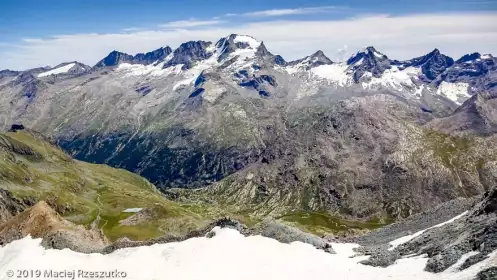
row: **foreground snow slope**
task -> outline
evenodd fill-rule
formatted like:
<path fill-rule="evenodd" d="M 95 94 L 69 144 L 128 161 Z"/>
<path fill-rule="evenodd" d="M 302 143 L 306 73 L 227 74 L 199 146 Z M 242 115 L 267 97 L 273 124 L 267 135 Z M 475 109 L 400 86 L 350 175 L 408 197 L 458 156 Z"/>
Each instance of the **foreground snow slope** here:
<path fill-rule="evenodd" d="M 245 237 L 235 230 L 214 228 L 216 235 L 212 238 L 194 238 L 178 243 L 158 244 L 153 246 L 121 249 L 108 255 L 92 254 L 88 255 L 65 250 L 45 250 L 39 245 L 40 240 L 26 238 L 11 243 L 0 249 L 0 279 L 9 279 L 5 277 L 9 270 L 25 269 L 61 271 L 68 270 L 116 271 L 126 272 L 126 279 L 151 279 L 214 279 L 218 280 L 227 279 L 283 279 L 287 280 L 340 279 L 403 279 L 407 280 L 430 279 L 471 279 L 483 268 L 491 265 L 494 256 L 462 272 L 455 272 L 451 269 L 439 274 L 434 274 L 423 271 L 427 258 L 417 257 L 398 260 L 397 263 L 387 268 L 379 268 L 357 264 L 366 257 L 349 258 L 353 255 L 352 249 L 356 244 L 334 244 L 337 254 L 333 255 L 299 242 L 284 244 L 269 238 L 258 236 Z"/>

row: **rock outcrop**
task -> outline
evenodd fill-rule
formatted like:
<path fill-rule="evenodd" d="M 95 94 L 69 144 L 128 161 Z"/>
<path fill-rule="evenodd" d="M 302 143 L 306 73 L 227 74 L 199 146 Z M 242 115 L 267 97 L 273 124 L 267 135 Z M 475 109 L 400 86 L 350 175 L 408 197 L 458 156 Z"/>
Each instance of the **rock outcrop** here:
<path fill-rule="evenodd" d="M 387 266 L 393 264 L 398 259 L 406 256 L 421 255 L 426 254 L 429 258 L 426 265 L 425 270 L 434 273 L 439 273 L 456 264 L 464 254 L 473 253 L 468 257 L 456 268 L 460 270 L 464 270 L 488 258 L 490 253 L 494 253 L 497 249 L 497 187 L 485 193 L 481 199 L 464 215 L 460 218 L 450 223 L 429 229 L 421 234 L 391 250 L 387 250 L 389 246 L 385 243 L 360 249 L 361 252 L 371 256 L 371 258 L 362 263 L 375 266 Z M 482 277 L 487 277 L 484 275 L 492 275 L 492 268 L 486 272 L 482 272 Z M 422 213 L 428 218 L 435 213 Z M 369 236 L 374 236 L 376 232 L 372 232 Z M 388 229 L 381 229 L 378 231 L 384 231 Z M 403 226 L 401 221 L 398 226 Z"/>
<path fill-rule="evenodd" d="M 100 230 L 88 230 L 81 226 L 75 225 L 62 218 L 51 208 L 44 201 L 40 201 L 33 206 L 29 208 L 0 225 L 0 246 L 24 237 L 29 236 L 42 239 L 42 245 L 47 248 L 60 249 L 68 248 L 75 251 L 86 253 L 97 252 L 109 243 L 108 241 Z"/>

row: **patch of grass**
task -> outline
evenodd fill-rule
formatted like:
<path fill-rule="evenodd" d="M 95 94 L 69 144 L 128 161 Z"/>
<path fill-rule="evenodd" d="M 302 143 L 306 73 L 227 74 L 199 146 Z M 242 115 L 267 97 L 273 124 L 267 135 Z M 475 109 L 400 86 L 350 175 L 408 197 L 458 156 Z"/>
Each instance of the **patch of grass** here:
<path fill-rule="evenodd" d="M 149 223 L 145 224 L 141 224 L 136 226 L 132 226 L 120 225 L 119 222 L 133 215 L 135 213 L 119 213 L 118 215 L 110 216 L 106 215 L 102 215 L 99 226 L 101 227 L 104 233 L 109 240 L 114 241 L 121 237 L 125 237 L 129 238 L 133 240 L 142 241 L 147 240 L 153 238 L 159 237 L 164 234 L 159 230 L 159 226 L 153 221 Z"/>
<path fill-rule="evenodd" d="M 319 235 L 326 233 L 334 233 L 342 231 L 347 231 L 352 229 L 363 230 L 372 230 L 384 226 L 388 223 L 378 220 L 371 220 L 366 222 L 349 220 L 343 219 L 339 217 L 333 216 L 325 212 L 295 212 L 278 217 L 281 221 L 289 223 L 306 231 Z"/>

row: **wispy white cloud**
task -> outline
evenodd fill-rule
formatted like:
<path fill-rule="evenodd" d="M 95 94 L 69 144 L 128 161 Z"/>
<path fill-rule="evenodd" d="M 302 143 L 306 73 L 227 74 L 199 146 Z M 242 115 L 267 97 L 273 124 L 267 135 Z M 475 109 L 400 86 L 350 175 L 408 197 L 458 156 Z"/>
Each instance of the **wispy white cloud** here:
<path fill-rule="evenodd" d="M 43 39 L 39 38 L 23 38 L 22 41 L 26 43 L 34 43 L 43 42 Z"/>
<path fill-rule="evenodd" d="M 205 25 L 200 29 L 194 24 L 189 27 L 146 30 L 122 33 L 94 34 L 75 34 L 25 40 L 15 47 L 0 48 L 0 69 L 24 69 L 47 65 L 55 65 L 61 62 L 77 60 L 92 65 L 114 49 L 130 53 L 144 52 L 168 45 L 174 48 L 183 42 L 191 40 L 206 40 L 215 41 L 232 33 L 247 34 L 264 41 L 269 50 L 289 60 L 303 57 L 321 49 L 333 60 L 348 54 L 366 45 L 373 45 L 390 57 L 397 59 L 406 59 L 425 54 L 435 48 L 439 48 L 443 52 L 456 58 L 464 54 L 472 52 L 491 53 L 497 51 L 497 12 L 481 13 L 421 14 L 400 16 L 374 15 L 337 20 L 261 20 L 238 23 L 227 20 L 226 24 Z M 348 46 L 346 54 L 342 51 L 336 54 L 344 45 Z"/>
<path fill-rule="evenodd" d="M 349 46 L 345 45 L 343 47 L 338 49 L 335 56 L 337 61 L 344 61 L 348 52 L 348 47 Z"/>
<path fill-rule="evenodd" d="M 124 32 L 134 32 L 144 30 L 146 29 L 142 27 L 128 27 L 130 28 L 125 28 L 121 30 Z"/>
<path fill-rule="evenodd" d="M 186 20 L 170 22 L 163 24 L 159 25 L 159 27 L 167 29 L 186 28 L 198 27 L 203 26 L 209 26 L 218 25 L 222 23 L 224 23 L 225 22 L 217 19 L 207 20 L 195 20 L 191 19 L 193 20 Z"/>
<path fill-rule="evenodd" d="M 257 17 L 273 17 L 277 16 L 298 15 L 309 14 L 324 13 L 329 12 L 335 10 L 343 10 L 343 7 L 327 6 L 323 6 L 319 7 L 298 8 L 292 9 L 274 9 L 258 11 L 240 14 L 244 16 Z"/>

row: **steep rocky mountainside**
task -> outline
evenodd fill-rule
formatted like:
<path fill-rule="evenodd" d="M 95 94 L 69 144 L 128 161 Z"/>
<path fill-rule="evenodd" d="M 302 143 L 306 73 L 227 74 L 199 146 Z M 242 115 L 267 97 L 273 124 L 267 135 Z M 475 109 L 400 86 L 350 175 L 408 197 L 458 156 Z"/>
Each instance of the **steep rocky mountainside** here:
<path fill-rule="evenodd" d="M 451 119 L 462 118 L 476 110 L 463 108 L 495 92 L 495 58 L 490 55 L 473 54 L 455 61 L 436 50 L 424 56 L 406 61 L 392 60 L 371 46 L 358 52 L 345 62 L 335 63 L 320 52 L 290 63 L 269 51 L 264 44 L 251 37 L 232 34 L 215 43 L 202 41 L 187 42 L 174 50 L 166 47 L 144 54 L 131 55 L 114 51 L 93 67 L 85 67 L 83 72 L 74 72 L 73 66 L 37 69 L 22 72 L 2 71 L 0 78 L 0 119 L 4 128 L 17 122 L 54 137 L 60 146 L 78 159 L 120 167 L 144 176 L 163 190 L 171 198 L 189 202 L 205 202 L 204 207 L 214 204 L 241 213 L 249 211 L 259 216 L 272 215 L 293 223 L 316 218 L 300 215 L 300 211 L 322 212 L 325 225 L 333 224 L 335 216 L 358 218 L 382 223 L 427 209 L 443 201 L 484 192 L 495 174 L 497 156 L 491 128 L 492 111 L 477 109 L 482 119 L 466 130 L 477 129 L 478 122 L 490 127 L 486 138 L 470 133 L 466 135 L 450 135 L 457 126 Z M 195 191 L 169 190 L 171 188 L 203 188 Z M 458 118 L 458 111 L 467 112 Z"/>
<path fill-rule="evenodd" d="M 377 217 L 397 219 L 435 206 L 442 202 L 459 197 L 470 197 L 483 192 L 494 183 L 496 152 L 493 138 L 465 137 L 452 136 L 417 125 L 412 121 L 418 113 L 415 109 L 386 94 L 344 100 L 330 105 L 321 101 L 322 106 L 303 107 L 288 115 L 285 121 L 285 129 L 281 129 L 267 147 L 261 150 L 260 160 L 216 183 L 197 191 L 168 190 L 170 197 L 183 197 L 188 201 L 201 201 L 205 198 L 206 203 L 216 202 L 263 215 L 284 213 L 292 210 L 323 211 L 367 219 Z M 303 213 L 303 217 L 295 214 L 288 219 L 303 219 L 307 215 Z"/>
<path fill-rule="evenodd" d="M 168 200 L 144 179 L 125 170 L 111 168 L 107 166 L 84 163 L 73 159 L 48 141 L 49 139 L 38 133 L 16 126 L 16 131 L 0 135 L 0 157 L 2 161 L 0 168 L 0 246 L 29 235 L 35 238 L 42 238 L 42 246 L 59 249 L 68 248 L 75 251 L 88 253 L 95 252 L 108 253 L 120 247 L 139 246 L 185 240 L 192 237 L 204 236 L 216 226 L 228 226 L 237 228 L 245 235 L 261 234 L 285 242 L 300 241 L 309 243 L 321 249 L 332 252 L 323 239 L 289 226 L 286 220 L 264 219 L 252 213 L 237 212 L 212 205 L 203 205 L 196 203 L 179 203 Z M 380 224 L 371 224 L 335 219 L 336 226 L 323 228 L 327 233 L 382 226 Z M 295 226 L 309 231 L 307 224 L 303 223 Z"/>
<path fill-rule="evenodd" d="M 358 251 L 371 256 L 364 264 L 384 267 L 391 265 L 401 258 L 425 255 L 429 258 L 425 267 L 426 271 L 437 273 L 445 271 L 450 267 L 457 270 L 462 271 L 474 266 L 487 259 L 493 260 L 494 268 L 497 264 L 496 260 L 497 238 L 497 188 L 493 188 L 481 197 L 466 211 L 452 220 L 424 230 L 419 232 L 411 231 L 412 235 L 399 244 L 391 244 L 398 231 L 403 229 L 402 236 L 407 232 L 410 224 L 418 226 L 418 231 L 424 228 L 417 222 L 424 221 L 432 221 L 438 219 L 440 214 L 444 215 L 443 212 L 451 212 L 450 208 L 459 208 L 465 204 L 460 201 L 453 201 L 449 207 L 440 208 L 419 214 L 402 222 L 394 224 L 354 239 L 365 246 Z M 490 269 L 481 273 L 482 277 L 477 279 L 496 279 L 494 278 L 483 278 L 485 274 L 495 276 L 494 272 Z"/>
<path fill-rule="evenodd" d="M 435 129 L 449 133 L 466 134 L 475 134 L 485 136 L 493 135 L 497 130 L 497 91 L 487 92 L 479 94 L 473 96 L 450 115 L 444 118 L 434 120 L 429 125 Z"/>

